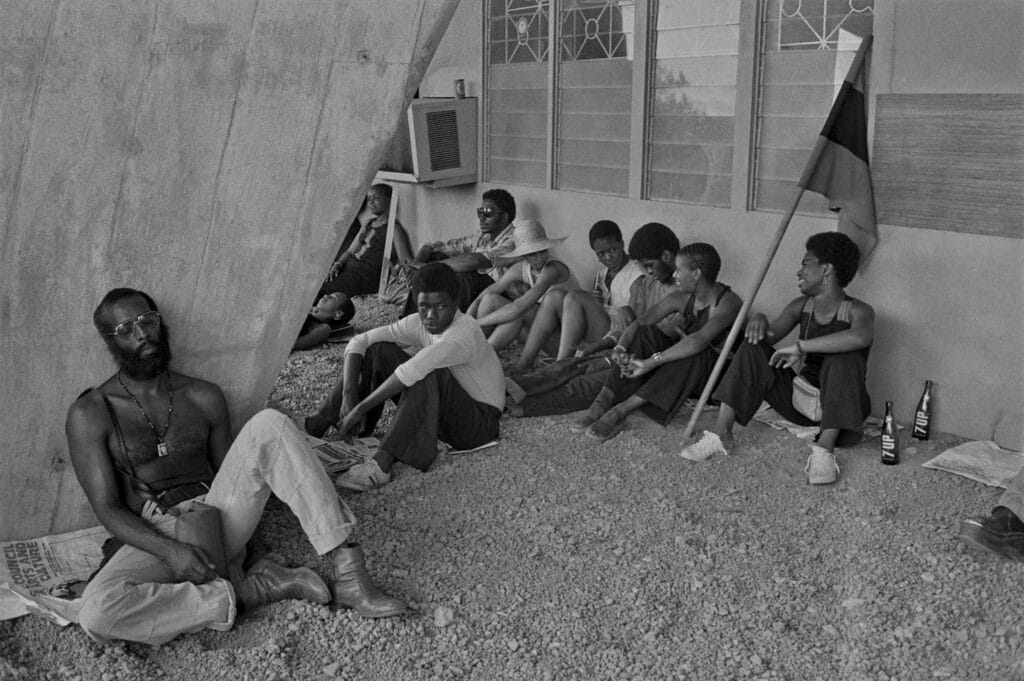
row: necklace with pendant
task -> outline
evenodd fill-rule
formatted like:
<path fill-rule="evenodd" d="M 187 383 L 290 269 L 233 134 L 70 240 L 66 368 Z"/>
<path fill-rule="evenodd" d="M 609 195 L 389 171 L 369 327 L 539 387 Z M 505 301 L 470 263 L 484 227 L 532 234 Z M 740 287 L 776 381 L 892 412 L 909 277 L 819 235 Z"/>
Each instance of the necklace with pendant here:
<path fill-rule="evenodd" d="M 128 388 L 122 380 L 119 371 L 117 377 L 118 382 L 122 388 L 133 401 L 152 431 L 157 437 L 157 456 L 162 457 L 167 456 L 169 452 L 166 436 L 169 430 L 171 423 L 171 418 L 173 411 L 173 393 L 171 389 L 169 375 L 168 378 L 168 410 L 166 419 L 166 423 L 163 434 L 160 433 L 139 401 L 136 397 Z"/>

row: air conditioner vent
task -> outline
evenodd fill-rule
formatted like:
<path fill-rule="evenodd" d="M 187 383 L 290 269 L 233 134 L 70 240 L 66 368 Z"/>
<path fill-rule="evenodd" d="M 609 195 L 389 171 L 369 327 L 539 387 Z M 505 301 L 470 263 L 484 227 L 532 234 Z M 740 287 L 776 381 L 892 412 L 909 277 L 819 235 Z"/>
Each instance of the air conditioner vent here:
<path fill-rule="evenodd" d="M 461 167 L 458 129 L 456 111 L 451 109 L 425 113 L 431 171 L 438 171 Z"/>

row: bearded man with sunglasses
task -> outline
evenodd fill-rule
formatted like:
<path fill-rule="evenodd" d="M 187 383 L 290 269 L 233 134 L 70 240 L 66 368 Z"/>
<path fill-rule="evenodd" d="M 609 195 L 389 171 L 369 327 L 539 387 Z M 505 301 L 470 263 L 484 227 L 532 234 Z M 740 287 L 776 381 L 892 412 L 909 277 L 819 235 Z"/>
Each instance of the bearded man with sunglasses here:
<path fill-rule="evenodd" d="M 445 263 L 454 270 L 459 280 L 459 293 L 457 304 L 460 311 L 464 312 L 483 290 L 498 280 L 507 268 L 508 263 L 502 259 L 515 247 L 512 236 L 514 228 L 513 222 L 516 216 L 516 205 L 513 196 L 504 189 L 496 188 L 483 192 L 481 205 L 477 209 L 479 231 L 455 239 L 423 244 L 412 263 L 412 267 L 420 267 L 427 262 L 438 261 Z M 417 310 L 415 297 L 410 293 L 403 315 L 415 314 Z"/>
<path fill-rule="evenodd" d="M 225 396 L 216 384 L 170 370 L 171 355 L 168 331 L 152 298 L 139 290 L 120 288 L 108 292 L 94 312 L 94 323 L 119 367 L 116 373 L 96 388 L 86 391 L 69 409 L 66 427 L 72 466 L 99 520 L 121 545 L 93 577 L 83 594 L 79 623 L 94 640 L 124 639 L 157 645 L 201 629 L 228 630 L 239 611 L 286 599 L 300 599 L 324 604 L 332 600 L 367 617 L 383 617 L 405 613 L 405 604 L 378 591 L 366 571 L 361 548 L 348 540 L 356 519 L 340 499 L 302 434 L 287 416 L 267 408 L 250 419 L 233 440 Z M 329 554 L 334 574 L 328 584 L 310 568 L 290 569 L 264 558 L 242 573 L 246 546 L 272 493 L 291 508 L 318 555 Z M 206 549 L 175 537 L 178 517 L 184 512 L 195 509 L 198 500 L 219 510 L 228 574 L 218 574 Z"/>

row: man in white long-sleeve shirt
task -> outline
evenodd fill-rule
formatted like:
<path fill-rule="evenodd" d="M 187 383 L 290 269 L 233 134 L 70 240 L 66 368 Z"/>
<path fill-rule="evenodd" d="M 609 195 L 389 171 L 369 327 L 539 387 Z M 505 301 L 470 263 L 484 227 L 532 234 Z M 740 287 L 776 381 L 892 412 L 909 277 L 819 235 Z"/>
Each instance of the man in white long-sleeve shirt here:
<path fill-rule="evenodd" d="M 457 309 L 459 283 L 452 268 L 442 263 L 430 263 L 418 271 L 414 285 L 418 312 L 354 337 L 346 349 L 343 377 L 317 413 L 305 419 L 306 431 L 319 436 L 335 423 L 343 436 L 371 433 L 387 400 L 393 397 L 399 406 L 374 458 L 349 470 L 336 480 L 337 486 L 362 492 L 389 483 L 392 467 L 397 460 L 420 470 L 427 470 L 436 458 L 438 438 L 459 449 L 475 448 L 496 438 L 505 396 L 501 363 L 475 320 Z"/>

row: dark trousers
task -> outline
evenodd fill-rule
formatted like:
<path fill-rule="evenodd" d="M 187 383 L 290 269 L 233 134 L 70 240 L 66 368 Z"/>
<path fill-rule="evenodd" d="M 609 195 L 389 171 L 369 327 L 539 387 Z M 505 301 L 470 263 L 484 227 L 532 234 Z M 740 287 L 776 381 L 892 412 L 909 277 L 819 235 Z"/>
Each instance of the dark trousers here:
<path fill-rule="evenodd" d="M 497 438 L 501 413 L 496 407 L 475 400 L 469 396 L 448 369 L 437 369 L 393 398 L 398 406 L 387 432 L 381 440 L 381 448 L 403 463 L 421 470 L 427 470 L 436 458 L 438 438 L 457 449 L 474 448 Z M 377 343 L 370 346 L 365 353 L 359 376 L 358 395 L 362 400 L 393 374 L 397 367 L 409 359 L 409 355 L 393 343 Z M 343 399 L 343 382 L 339 381 L 319 410 L 319 415 L 331 421 L 337 418 Z M 382 404 L 367 414 L 364 436 L 372 433 L 383 411 Z"/>
<path fill-rule="evenodd" d="M 707 348 L 698 354 L 663 364 L 653 371 L 638 378 L 623 377 L 619 371 L 611 371 L 606 385 L 613 393 L 613 404 L 618 404 L 634 394 L 648 402 L 641 408 L 651 419 L 666 426 L 676 415 L 688 397 L 699 395 L 709 377 L 718 355 L 712 348 Z M 645 359 L 674 345 L 678 340 L 665 335 L 657 326 L 640 326 L 627 351 L 640 359 Z"/>
<path fill-rule="evenodd" d="M 512 399 L 522 410 L 522 415 L 527 417 L 566 414 L 588 408 L 596 398 L 612 370 L 606 357 L 595 357 L 584 361 L 562 360 L 528 373 L 506 379 L 506 386 L 511 382 L 519 388 L 518 394 L 513 395 L 511 390 L 507 391 Z"/>
<path fill-rule="evenodd" d="M 743 341 L 713 396 L 734 409 L 737 423 L 745 426 L 755 414 L 762 401 L 767 401 L 778 413 L 791 422 L 804 426 L 815 424 L 796 410 L 792 404 L 792 383 L 795 376 L 791 370 L 772 367 L 768 362 L 775 349 L 765 342 L 755 345 Z M 850 446 L 859 442 L 862 437 L 864 421 L 870 413 L 871 406 L 865 383 L 866 363 L 860 352 L 825 354 L 819 375 L 822 412 L 821 429 L 840 429 L 837 441 L 838 446 Z"/>
<path fill-rule="evenodd" d="M 459 290 L 457 304 L 460 311 L 465 312 L 476 297 L 488 286 L 495 282 L 489 275 L 475 271 L 455 273 L 459 284 Z M 416 313 L 417 309 L 415 287 L 415 279 L 413 279 L 413 285 L 403 310 L 403 316 Z"/>

